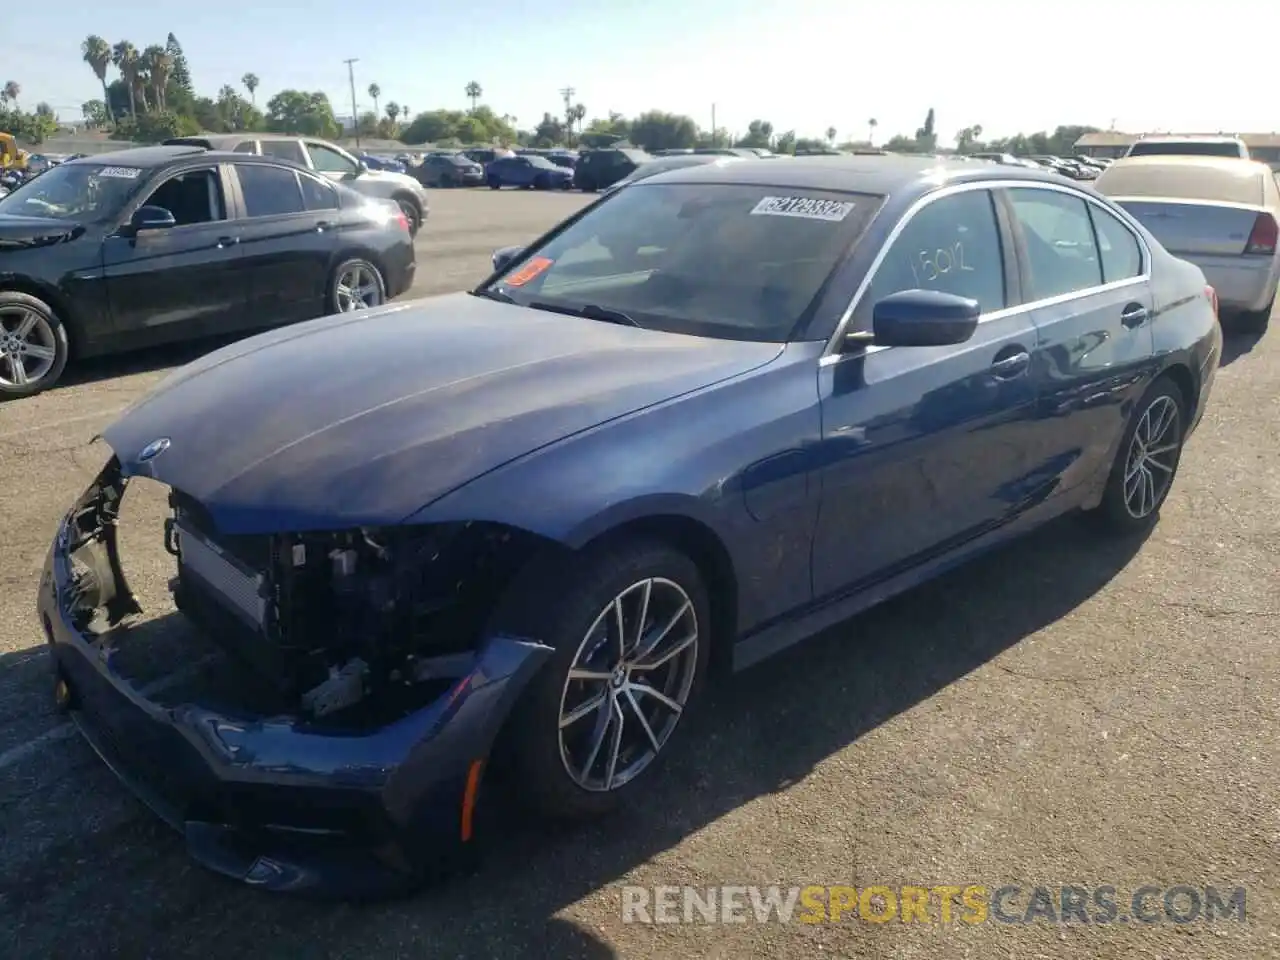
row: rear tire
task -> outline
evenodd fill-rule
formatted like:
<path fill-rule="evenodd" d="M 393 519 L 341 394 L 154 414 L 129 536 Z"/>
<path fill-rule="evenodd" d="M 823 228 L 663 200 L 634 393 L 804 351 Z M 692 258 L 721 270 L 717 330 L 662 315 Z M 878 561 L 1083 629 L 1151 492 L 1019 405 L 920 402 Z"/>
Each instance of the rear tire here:
<path fill-rule="evenodd" d="M 1177 385 L 1167 375 L 1155 381 L 1137 404 L 1122 437 L 1096 517 L 1110 533 L 1129 536 L 1149 530 L 1158 520 L 1159 512 L 1173 485 L 1180 459 L 1188 415 L 1186 401 Z"/>
<path fill-rule="evenodd" d="M 546 174 L 541 174 L 534 180 L 533 187 L 538 190 L 546 190 L 550 188 L 550 180 Z"/>
<path fill-rule="evenodd" d="M 0 399 L 32 396 L 53 386 L 62 375 L 70 354 L 69 342 L 65 326 L 49 304 L 33 296 L 15 291 L 0 291 Z"/>
<path fill-rule="evenodd" d="M 352 258 L 339 264 L 332 272 L 328 289 L 328 305 L 330 313 L 356 312 L 380 306 L 387 301 L 385 282 L 380 270 L 373 264 L 364 259 Z"/>
<path fill-rule="evenodd" d="M 537 638 L 556 649 L 524 693 L 506 728 L 508 740 L 500 745 L 520 786 L 540 813 L 558 819 L 584 819 L 609 812 L 653 779 L 653 772 L 672 749 L 687 714 L 696 703 L 707 669 L 711 638 L 709 602 L 700 571 L 690 558 L 659 541 L 633 540 L 587 551 L 560 570 L 517 585 L 495 612 L 492 629 Z M 619 641 L 617 610 L 621 604 L 623 630 Z M 570 671 L 596 675 L 570 678 Z"/>
<path fill-rule="evenodd" d="M 422 211 L 414 201 L 406 197 L 397 197 L 396 202 L 408 221 L 410 237 L 415 237 L 422 225 Z"/>

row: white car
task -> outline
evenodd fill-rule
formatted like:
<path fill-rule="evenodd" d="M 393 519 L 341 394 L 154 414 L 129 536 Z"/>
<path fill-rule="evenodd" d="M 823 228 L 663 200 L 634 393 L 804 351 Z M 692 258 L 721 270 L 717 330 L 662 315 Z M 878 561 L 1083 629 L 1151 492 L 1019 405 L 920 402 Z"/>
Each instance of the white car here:
<path fill-rule="evenodd" d="M 1266 330 L 1280 283 L 1280 184 L 1267 164 L 1238 158 L 1157 155 L 1124 158 L 1115 162 L 1094 181 L 1094 187 L 1133 215 L 1171 253 L 1198 266 L 1216 291 L 1221 310 L 1233 313 L 1236 327 L 1257 334 Z"/>

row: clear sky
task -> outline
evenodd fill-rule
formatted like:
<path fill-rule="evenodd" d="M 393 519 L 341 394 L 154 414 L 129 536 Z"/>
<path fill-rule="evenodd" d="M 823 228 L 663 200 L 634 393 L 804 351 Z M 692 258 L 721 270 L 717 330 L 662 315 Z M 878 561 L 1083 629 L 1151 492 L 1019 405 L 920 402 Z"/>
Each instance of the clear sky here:
<path fill-rule="evenodd" d="M 1067 4 L 1005 0 L 639 0 L 481 0 L 461 3 L 420 0 L 289 0 L 150 3 L 141 1 L 23 0 L 7 5 L 0 30 L 0 81 L 17 80 L 25 107 L 48 100 L 66 120 L 80 117 L 79 104 L 101 94 L 91 70 L 80 61 L 79 43 L 90 32 L 143 47 L 174 32 L 185 50 L 197 89 L 208 96 L 252 70 L 261 78 L 258 105 L 280 88 L 326 91 L 340 115 L 350 113 L 345 57 L 357 57 L 356 82 L 360 110 L 373 106 L 364 90 L 377 81 L 383 98 L 421 109 L 467 107 L 464 85 L 474 79 L 484 87 L 483 102 L 531 127 L 544 111 L 561 111 L 560 89 L 572 85 L 589 118 L 615 111 L 632 115 L 652 107 L 687 114 L 709 127 L 714 102 L 717 124 L 740 133 L 754 117 L 811 137 L 835 126 L 842 138 L 863 138 L 870 117 L 879 119 L 877 139 L 914 131 L 932 106 L 943 141 L 970 124 L 981 124 L 989 137 L 1076 123 L 1129 130 L 1266 131 L 1280 128 L 1273 60 L 1252 61 L 1241 42 L 1251 27 L 1273 37 L 1280 15 L 1267 0 L 1220 0 L 1198 5 L 1136 0 L 1075 0 Z"/>

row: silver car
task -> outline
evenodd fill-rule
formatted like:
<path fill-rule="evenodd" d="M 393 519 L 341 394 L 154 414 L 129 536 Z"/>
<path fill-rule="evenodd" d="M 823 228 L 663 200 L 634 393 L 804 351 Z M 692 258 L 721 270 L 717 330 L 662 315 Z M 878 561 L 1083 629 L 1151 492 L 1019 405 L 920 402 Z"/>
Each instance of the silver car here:
<path fill-rule="evenodd" d="M 200 146 L 207 149 L 271 155 L 295 162 L 366 196 L 395 201 L 409 222 L 411 236 L 415 236 L 429 214 L 428 194 L 418 181 L 404 173 L 370 169 L 360 160 L 339 146 L 321 139 L 270 134 L 241 133 L 237 134 L 204 134 L 196 136 L 173 138 L 163 142 L 167 145 L 185 145 Z"/>
<path fill-rule="evenodd" d="M 1280 187 L 1272 170 L 1264 163 L 1236 158 L 1157 155 L 1125 158 L 1115 162 L 1095 180 L 1094 187 L 1133 214 L 1173 255 L 1198 265 L 1216 291 L 1222 312 L 1231 312 L 1236 328 L 1261 334 L 1267 328 L 1280 282 L 1280 250 L 1277 242 L 1280 229 Z"/>

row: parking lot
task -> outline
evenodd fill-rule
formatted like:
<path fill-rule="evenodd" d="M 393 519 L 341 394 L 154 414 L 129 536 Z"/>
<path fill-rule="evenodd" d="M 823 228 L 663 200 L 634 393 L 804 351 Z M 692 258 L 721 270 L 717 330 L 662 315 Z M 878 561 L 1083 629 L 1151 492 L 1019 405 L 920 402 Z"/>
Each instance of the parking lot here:
<path fill-rule="evenodd" d="M 1213 397 L 1155 532 L 1141 544 L 1100 540 L 1071 518 L 716 686 L 658 789 L 627 814 L 575 831 L 515 825 L 475 872 L 398 903 L 364 907 L 320 905 L 266 896 L 207 874 L 188 862 L 178 838 L 135 801 L 52 709 L 45 653 L 33 610 L 36 583 L 54 523 L 105 459 L 89 438 L 172 368 L 209 348 L 207 344 L 97 362 L 70 372 L 66 384 L 36 398 L 0 405 L 0 493 L 7 525 L 0 588 L 0 921 L 11 957 L 486 957 L 1038 958 L 1274 957 L 1280 937 L 1275 860 L 1280 837 L 1280 657 L 1280 334 L 1257 341 L 1231 336 Z M 1198 886 L 1247 887 L 1247 922 L 1083 925 L 914 923 L 624 925 L 621 884 L 890 885 Z M 416 297 L 460 289 L 484 277 L 493 248 L 527 241 L 591 199 L 579 194 L 433 191 L 433 212 L 419 240 Z M 125 565 L 144 604 L 163 600 L 167 558 L 160 543 L 127 538 Z"/>

